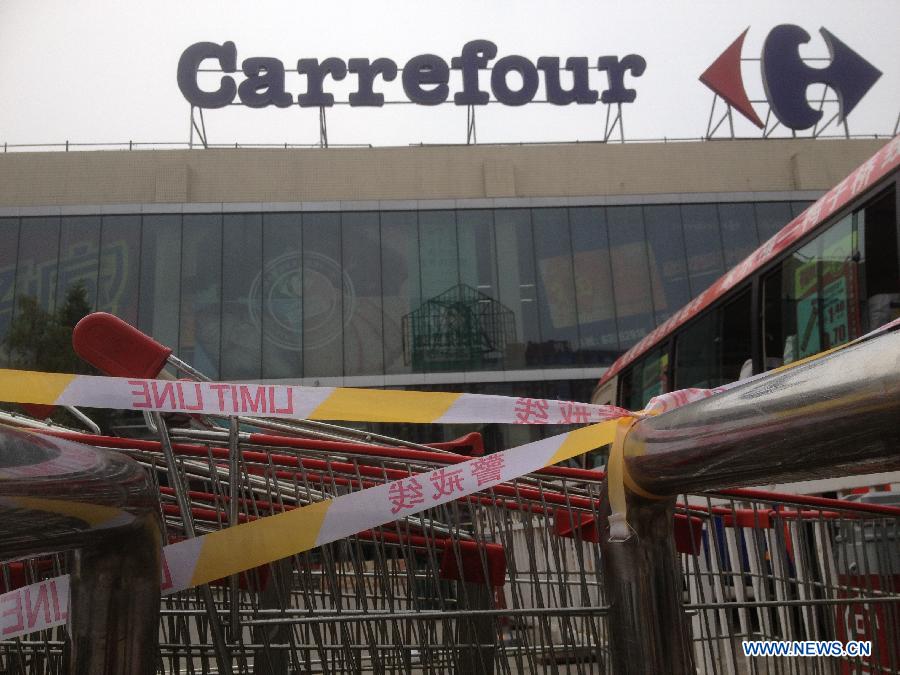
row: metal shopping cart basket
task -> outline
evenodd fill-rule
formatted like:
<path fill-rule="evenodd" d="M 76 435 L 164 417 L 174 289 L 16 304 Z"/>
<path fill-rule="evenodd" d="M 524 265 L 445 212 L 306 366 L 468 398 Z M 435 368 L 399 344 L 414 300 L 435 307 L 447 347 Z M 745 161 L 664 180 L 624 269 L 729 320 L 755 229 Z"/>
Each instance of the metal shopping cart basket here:
<path fill-rule="evenodd" d="M 443 505 L 205 585 L 163 597 L 156 668 L 160 673 L 613 673 L 609 598 L 601 552 L 609 506 L 601 472 L 551 466 Z M 665 542 L 678 562 L 678 583 L 669 589 L 687 612 L 690 645 L 697 673 L 900 673 L 897 539 L 900 509 L 892 506 L 740 490 L 680 496 L 666 516 L 673 536 Z M 160 513 L 170 543 L 426 472 L 452 480 L 453 467 L 480 451 L 471 437 L 449 448 L 421 446 L 325 425 L 295 424 L 264 420 L 195 418 L 191 424 L 154 415 L 146 439 L 123 438 L 45 427 L 41 433 L 125 453 L 145 467 L 158 492 Z M 56 628 L 0 642 L 0 673 L 63 672 L 68 631 Z M 743 639 L 872 641 L 869 657 L 796 661 L 742 655 Z M 53 555 L 0 565 L 4 591 L 64 573 L 69 560 Z M 155 377 L 172 355 L 155 347 L 145 371 L 124 373 L 118 370 L 135 355 L 99 350 L 101 367 L 114 374 Z M 490 454 L 478 459 L 485 473 L 492 471 Z M 181 375 L 203 377 L 176 360 Z"/>

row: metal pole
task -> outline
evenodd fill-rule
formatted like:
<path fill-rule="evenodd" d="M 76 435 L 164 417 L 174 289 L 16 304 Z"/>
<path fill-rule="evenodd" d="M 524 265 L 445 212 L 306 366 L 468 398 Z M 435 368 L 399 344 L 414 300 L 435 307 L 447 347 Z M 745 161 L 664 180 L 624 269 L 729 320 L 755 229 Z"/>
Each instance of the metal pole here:
<path fill-rule="evenodd" d="M 628 522 L 632 535 L 624 541 L 611 540 L 608 521 L 609 505 L 605 488 L 602 497 L 605 513 L 601 513 L 601 533 L 600 542 L 604 584 L 609 605 L 609 644 L 614 674 L 623 675 L 694 675 L 693 655 L 688 622 L 681 603 L 681 596 L 683 579 L 673 546 L 673 512 L 675 499 L 650 501 L 628 494 Z"/>
<path fill-rule="evenodd" d="M 698 491 L 889 471 L 900 468 L 900 330 L 896 330 L 799 366 L 759 378 L 712 397 L 637 423 L 626 438 L 624 448 L 625 464 L 632 479 L 647 492 L 666 496 Z"/>
<path fill-rule="evenodd" d="M 160 542 L 159 524 L 155 514 L 146 514 L 137 528 L 105 541 L 101 545 L 82 548 L 76 554 L 72 580 L 70 614 L 72 618 L 70 672 L 79 675 L 116 675 L 120 673 L 155 673 L 158 643 L 158 621 L 160 602 Z"/>
<path fill-rule="evenodd" d="M 240 470 L 239 421 L 233 417 L 229 419 L 229 500 L 228 522 L 230 527 L 236 526 L 239 522 L 240 479 L 241 480 Z M 229 636 L 231 641 L 238 641 L 240 634 L 240 619 L 239 615 L 240 603 L 239 575 L 235 574 L 230 577 L 229 584 L 230 615 L 229 626 Z"/>
<path fill-rule="evenodd" d="M 196 537 L 189 496 L 180 475 L 171 441 L 165 421 L 160 413 L 156 412 L 152 414 L 157 427 L 168 470 L 168 476 L 171 486 L 174 490 L 177 503 L 182 516 L 182 520 L 186 537 L 192 539 Z M 212 592 L 208 584 L 202 584 L 198 589 L 206 610 L 219 673 L 228 675 L 232 673 L 230 655 Z"/>
<path fill-rule="evenodd" d="M 624 471 L 634 488 L 625 487 L 628 535 L 612 540 L 608 522 L 604 517 L 601 539 L 605 586 L 610 605 L 609 630 L 614 672 L 628 675 L 694 672 L 692 646 L 681 602 L 682 581 L 673 544 L 672 511 L 676 494 L 838 475 L 858 475 L 900 468 L 900 333 L 895 330 L 810 362 L 757 378 L 720 394 L 636 423 L 625 437 L 622 447 Z M 609 489 L 609 476 L 604 484 L 604 497 Z M 609 499 L 603 499 L 608 515 Z"/>

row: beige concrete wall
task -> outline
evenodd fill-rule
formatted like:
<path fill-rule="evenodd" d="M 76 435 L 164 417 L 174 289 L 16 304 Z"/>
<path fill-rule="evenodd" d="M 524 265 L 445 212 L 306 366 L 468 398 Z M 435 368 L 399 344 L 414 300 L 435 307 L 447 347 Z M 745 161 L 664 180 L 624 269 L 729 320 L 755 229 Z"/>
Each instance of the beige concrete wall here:
<path fill-rule="evenodd" d="M 829 188 L 887 142 L 871 140 L 802 140 L 753 140 L 655 144 L 574 144 L 506 146 L 440 146 L 362 149 L 231 149 L 152 151 L 111 151 L 0 154 L 0 207 L 95 204 L 348 201 L 404 199 L 457 199 L 495 197 L 552 197 L 823 190 Z"/>

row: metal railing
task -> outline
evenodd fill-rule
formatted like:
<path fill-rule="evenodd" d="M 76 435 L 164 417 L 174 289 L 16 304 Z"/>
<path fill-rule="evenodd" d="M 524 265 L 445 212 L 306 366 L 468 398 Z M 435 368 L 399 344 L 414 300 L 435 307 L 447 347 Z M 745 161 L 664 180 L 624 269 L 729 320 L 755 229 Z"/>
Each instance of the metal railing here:
<path fill-rule="evenodd" d="M 56 151 L 98 151 L 107 150 L 124 151 L 154 150 L 255 149 L 303 149 L 308 148 L 323 149 L 321 143 L 298 143 L 294 142 L 272 143 L 250 142 L 207 143 L 206 147 L 196 142 L 182 141 L 143 141 L 81 142 L 66 140 L 58 143 L 2 143 L 2 153 Z M 624 144 L 718 142 L 724 140 L 783 140 L 792 136 L 761 138 L 757 136 L 738 137 L 723 139 L 700 136 L 657 137 L 624 139 Z M 515 146 L 575 144 L 609 144 L 609 141 L 594 139 L 565 139 L 552 141 L 488 142 L 477 143 L 480 147 L 501 146 Z M 894 134 L 886 132 L 871 134 L 838 134 L 830 135 L 820 134 L 816 138 L 826 140 L 834 139 L 889 140 Z M 329 142 L 327 148 L 361 148 L 394 147 L 389 145 L 381 146 L 369 143 L 347 144 Z M 421 143 L 409 142 L 409 147 L 466 147 L 469 143 Z"/>

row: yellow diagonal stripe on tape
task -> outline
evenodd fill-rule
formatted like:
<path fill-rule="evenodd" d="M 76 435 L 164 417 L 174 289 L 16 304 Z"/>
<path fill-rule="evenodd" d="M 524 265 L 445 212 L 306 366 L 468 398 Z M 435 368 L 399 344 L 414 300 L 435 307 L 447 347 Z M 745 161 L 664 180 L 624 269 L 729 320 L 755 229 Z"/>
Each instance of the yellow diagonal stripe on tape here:
<path fill-rule="evenodd" d="M 336 390 L 310 414 L 310 419 L 385 422 L 431 423 L 440 418 L 461 395 L 456 393 L 374 390 L 341 388 Z"/>
<path fill-rule="evenodd" d="M 205 583 L 315 548 L 318 533 L 332 500 L 325 500 L 301 508 L 207 534 L 203 538 L 202 548 L 192 578 L 191 586 Z"/>
<path fill-rule="evenodd" d="M 548 462 L 549 466 L 596 448 L 612 443 L 615 438 L 617 424 L 617 420 L 609 420 L 604 422 L 575 430 L 569 433 L 561 445 Z"/>
<path fill-rule="evenodd" d="M 54 405 L 62 393 L 77 375 L 0 369 L 0 401 L 15 403 L 28 403 Z"/>
<path fill-rule="evenodd" d="M 24 509 L 48 512 L 78 519 L 93 527 L 99 527 L 114 519 L 128 514 L 122 510 L 117 508 L 80 502 L 32 497 L 16 497 L 12 500 L 19 506 Z"/>

